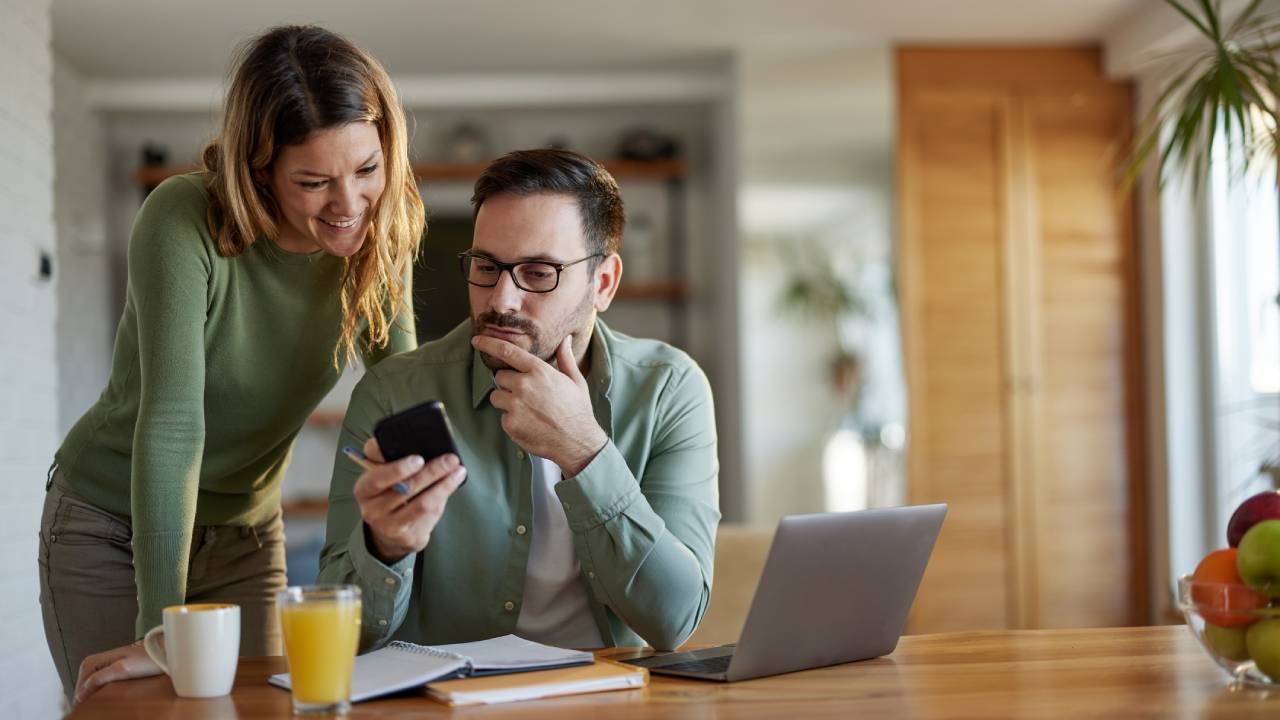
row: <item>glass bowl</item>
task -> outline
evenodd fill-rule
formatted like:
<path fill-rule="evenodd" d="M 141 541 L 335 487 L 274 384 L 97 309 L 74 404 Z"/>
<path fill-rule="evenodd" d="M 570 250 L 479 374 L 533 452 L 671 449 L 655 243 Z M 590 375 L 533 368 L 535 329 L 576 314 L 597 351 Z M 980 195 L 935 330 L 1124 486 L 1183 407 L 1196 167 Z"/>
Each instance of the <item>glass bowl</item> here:
<path fill-rule="evenodd" d="M 1189 574 L 1178 578 L 1179 606 L 1190 630 L 1215 663 L 1229 675 L 1231 689 L 1250 687 L 1280 690 L 1280 607 L 1264 604 L 1266 599 L 1244 586 L 1213 583 L 1195 582 Z"/>

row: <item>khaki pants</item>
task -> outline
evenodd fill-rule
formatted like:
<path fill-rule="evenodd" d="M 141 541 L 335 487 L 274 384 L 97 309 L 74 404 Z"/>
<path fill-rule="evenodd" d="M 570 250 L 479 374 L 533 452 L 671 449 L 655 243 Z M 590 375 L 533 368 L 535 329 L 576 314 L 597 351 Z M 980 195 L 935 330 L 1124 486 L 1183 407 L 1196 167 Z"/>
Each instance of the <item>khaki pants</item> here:
<path fill-rule="evenodd" d="M 82 660 L 92 654 L 135 642 L 135 622 L 138 611 L 129 520 L 104 511 L 73 494 L 56 470 L 47 492 L 40 527 L 39 562 L 42 612 L 47 642 L 68 698 L 72 696 Z M 257 526 L 195 526 L 190 551 L 186 599 L 187 603 L 222 602 L 241 606 L 241 655 L 281 655 L 280 632 L 274 594 L 286 587 L 283 522 L 278 511 L 273 518 Z"/>

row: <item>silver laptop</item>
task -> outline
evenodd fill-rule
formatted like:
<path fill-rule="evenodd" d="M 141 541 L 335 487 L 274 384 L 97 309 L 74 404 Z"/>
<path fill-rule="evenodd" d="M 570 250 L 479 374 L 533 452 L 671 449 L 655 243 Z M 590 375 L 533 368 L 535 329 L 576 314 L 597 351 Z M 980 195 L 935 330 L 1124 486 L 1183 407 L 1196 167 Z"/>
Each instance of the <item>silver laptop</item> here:
<path fill-rule="evenodd" d="M 895 650 L 945 515 L 947 505 L 940 504 L 784 517 L 779 524 L 737 644 L 687 652 L 672 652 L 628 661 L 657 673 L 720 681 L 736 681 L 879 657 Z"/>

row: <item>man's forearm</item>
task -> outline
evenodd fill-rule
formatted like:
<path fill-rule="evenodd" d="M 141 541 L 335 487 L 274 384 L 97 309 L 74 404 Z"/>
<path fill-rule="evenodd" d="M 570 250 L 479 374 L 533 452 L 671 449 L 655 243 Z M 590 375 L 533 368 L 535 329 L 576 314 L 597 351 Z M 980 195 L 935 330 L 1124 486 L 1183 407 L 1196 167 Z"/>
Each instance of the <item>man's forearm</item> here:
<path fill-rule="evenodd" d="M 408 611 L 413 569 L 413 556 L 408 556 L 391 565 L 383 563 L 370 552 L 363 524 L 358 523 L 345 544 L 328 548 L 322 556 L 317 582 L 328 584 L 351 584 L 360 588 L 362 596 L 362 619 L 360 651 L 365 652 L 385 644 L 399 627 Z"/>
<path fill-rule="evenodd" d="M 609 442 L 584 472 L 556 487 L 569 519 L 578 557 L 593 595 L 609 606 L 623 621 L 657 649 L 672 649 L 692 634 L 709 601 L 715 526 L 719 516 L 715 503 L 715 474 L 693 482 L 682 471 L 702 466 L 714 468 L 714 461 L 672 454 L 645 475 L 653 490 L 644 494 L 614 444 Z M 693 453 L 709 452 L 703 447 Z"/>

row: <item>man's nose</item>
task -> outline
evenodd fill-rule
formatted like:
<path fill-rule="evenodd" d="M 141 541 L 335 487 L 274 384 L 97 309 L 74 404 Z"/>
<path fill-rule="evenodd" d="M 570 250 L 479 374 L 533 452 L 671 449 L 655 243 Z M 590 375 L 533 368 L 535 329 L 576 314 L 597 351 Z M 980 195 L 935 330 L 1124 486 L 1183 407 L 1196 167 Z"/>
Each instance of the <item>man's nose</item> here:
<path fill-rule="evenodd" d="M 499 313 L 506 313 L 518 311 L 522 305 L 523 291 L 515 284 L 511 270 L 504 270 L 500 273 L 496 284 L 492 289 L 489 302 L 490 309 Z"/>

